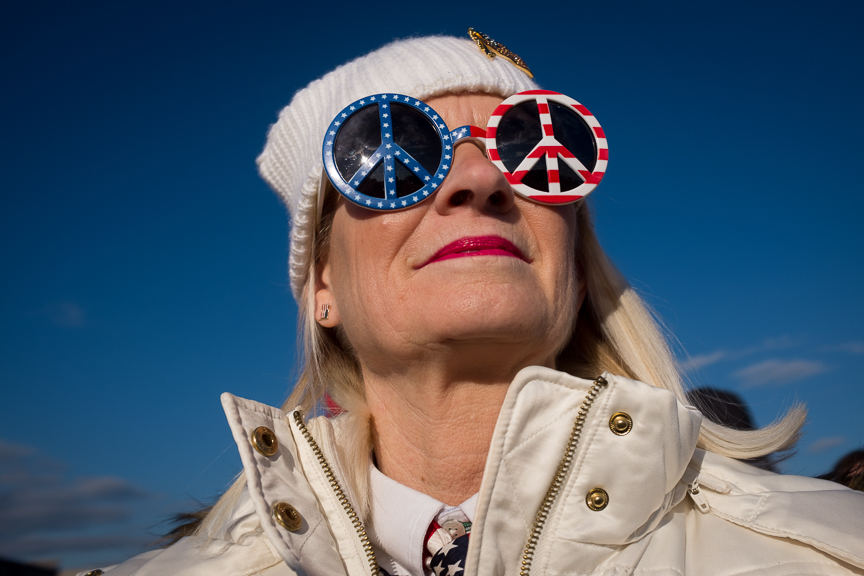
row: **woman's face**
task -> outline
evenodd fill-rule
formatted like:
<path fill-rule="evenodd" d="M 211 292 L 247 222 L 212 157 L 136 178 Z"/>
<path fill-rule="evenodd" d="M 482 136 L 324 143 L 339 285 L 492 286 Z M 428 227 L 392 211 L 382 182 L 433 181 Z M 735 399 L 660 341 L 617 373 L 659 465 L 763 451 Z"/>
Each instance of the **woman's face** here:
<path fill-rule="evenodd" d="M 554 355 L 568 336 L 584 291 L 577 277 L 574 258 L 575 205 L 545 207 L 517 197 L 503 175 L 474 143 L 461 143 L 455 150 L 451 171 L 432 199 L 402 211 L 381 213 L 363 209 L 340 199 L 334 219 L 328 257 L 319 267 L 316 289 L 316 305 L 330 304 L 330 319 L 321 321 L 324 326 L 341 325 L 365 369 L 386 370 L 396 362 L 430 358 L 446 351 L 463 350 L 481 353 L 484 360 L 499 358 L 532 364 L 554 366 Z M 440 96 L 427 101 L 442 116 L 450 129 L 467 124 L 484 127 L 502 97 L 481 94 Z"/>

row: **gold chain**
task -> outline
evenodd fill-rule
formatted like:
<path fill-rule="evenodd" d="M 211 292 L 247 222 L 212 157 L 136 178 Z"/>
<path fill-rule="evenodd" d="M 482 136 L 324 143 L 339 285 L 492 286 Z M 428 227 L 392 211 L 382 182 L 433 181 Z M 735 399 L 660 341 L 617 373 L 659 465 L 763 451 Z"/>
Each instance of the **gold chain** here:
<path fill-rule="evenodd" d="M 301 412 L 298 410 L 293 412 L 294 420 L 316 457 L 331 487 L 349 518 L 359 537 L 368 560 L 372 576 L 380 576 L 380 572 L 375 555 L 364 526 L 344 492 L 319 446 L 305 425 Z"/>
<path fill-rule="evenodd" d="M 594 382 L 579 410 L 566 446 L 565 453 L 558 466 L 554 477 L 539 508 L 522 557 L 520 576 L 528 576 L 530 571 L 540 534 L 548 518 L 550 510 L 562 487 L 573 462 L 573 457 L 583 429 L 588 412 L 596 399 L 600 390 L 608 385 L 607 380 L 600 375 Z"/>

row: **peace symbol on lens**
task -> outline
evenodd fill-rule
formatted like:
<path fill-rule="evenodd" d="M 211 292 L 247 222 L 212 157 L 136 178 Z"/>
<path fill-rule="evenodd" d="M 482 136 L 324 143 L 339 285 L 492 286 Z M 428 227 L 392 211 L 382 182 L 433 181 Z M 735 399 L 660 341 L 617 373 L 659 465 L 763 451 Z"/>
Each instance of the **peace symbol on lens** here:
<path fill-rule="evenodd" d="M 449 131 L 443 119 L 430 107 L 420 100 L 401 94 L 390 93 L 367 96 L 348 105 L 338 114 L 328 128 L 323 145 L 323 159 L 326 171 L 332 183 L 345 198 L 365 208 L 376 210 L 399 210 L 420 202 L 435 192 L 450 170 L 453 151 Z M 361 157 L 361 163 L 353 174 L 343 174 L 337 166 L 334 154 L 334 143 L 348 120 L 362 110 L 372 106 L 377 107 L 381 144 L 367 156 Z M 397 143 L 394 137 L 393 110 L 394 103 L 411 107 L 428 120 L 440 139 L 442 152 L 436 169 L 431 173 L 412 154 Z M 381 163 L 384 169 L 384 198 L 365 194 L 358 189 Z M 397 162 L 423 183 L 415 192 L 398 197 L 397 192 Z"/>
<path fill-rule="evenodd" d="M 605 133 L 594 115 L 584 106 L 572 98 L 556 92 L 545 90 L 530 90 L 513 95 L 500 104 L 491 115 L 486 131 L 487 152 L 490 159 L 502 172 L 515 191 L 521 195 L 541 203 L 560 204 L 577 201 L 595 189 L 605 174 L 608 162 L 608 146 Z M 540 122 L 541 133 L 539 142 L 522 158 L 508 158 L 519 163 L 510 169 L 504 164 L 508 160 L 500 150 L 501 127 L 504 119 L 515 107 L 529 102 L 534 103 Z M 581 141 L 591 147 L 590 158 L 582 157 L 591 167 L 585 165 L 569 147 L 564 145 L 556 135 L 553 123 L 553 109 L 556 105 L 560 109 L 581 118 L 583 137 Z M 545 158 L 546 190 L 524 183 L 526 176 Z M 559 162 L 566 166 L 579 184 L 570 189 L 562 189 L 561 167 Z"/>

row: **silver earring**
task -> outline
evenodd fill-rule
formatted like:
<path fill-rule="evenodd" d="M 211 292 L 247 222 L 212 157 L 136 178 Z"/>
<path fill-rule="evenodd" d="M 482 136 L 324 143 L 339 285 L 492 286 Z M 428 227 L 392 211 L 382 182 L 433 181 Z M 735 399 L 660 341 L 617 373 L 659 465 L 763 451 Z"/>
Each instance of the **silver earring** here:
<path fill-rule="evenodd" d="M 330 308 L 328 303 L 326 303 L 322 305 L 320 316 L 321 321 L 322 320 L 326 320 L 329 318 L 329 314 Z"/>

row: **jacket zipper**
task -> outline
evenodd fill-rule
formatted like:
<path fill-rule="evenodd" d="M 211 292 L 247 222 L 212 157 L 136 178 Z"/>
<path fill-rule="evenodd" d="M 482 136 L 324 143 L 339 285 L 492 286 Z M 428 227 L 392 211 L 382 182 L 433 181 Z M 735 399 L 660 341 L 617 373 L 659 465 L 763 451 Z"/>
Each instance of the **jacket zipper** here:
<path fill-rule="evenodd" d="M 568 473 L 573 463 L 573 457 L 579 441 L 589 411 L 601 390 L 607 386 L 608 382 L 604 377 L 600 376 L 594 382 L 581 405 L 565 448 L 565 452 L 558 466 L 552 482 L 547 491 L 538 511 L 522 557 L 520 576 L 528 576 L 533 562 L 533 558 L 539 539 L 540 533 L 548 520 L 549 512 L 561 489 Z"/>
<path fill-rule="evenodd" d="M 705 496 L 701 492 L 699 482 L 696 478 L 692 482 L 687 485 L 688 494 L 692 499 L 702 513 L 707 513 L 710 511 L 710 507 Z"/>
<path fill-rule="evenodd" d="M 380 572 L 375 555 L 364 526 L 344 492 L 318 444 L 305 425 L 301 412 L 297 410 L 292 413 L 296 424 L 315 455 L 333 491 L 349 518 L 361 542 L 369 564 L 371 576 L 380 576 Z"/>

